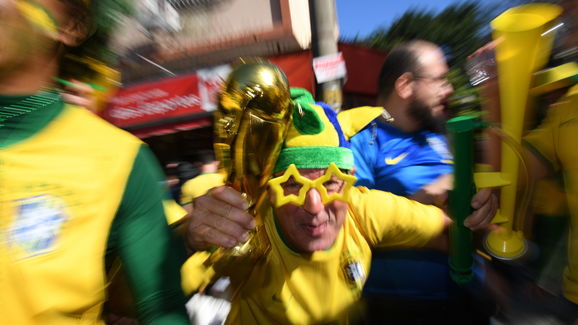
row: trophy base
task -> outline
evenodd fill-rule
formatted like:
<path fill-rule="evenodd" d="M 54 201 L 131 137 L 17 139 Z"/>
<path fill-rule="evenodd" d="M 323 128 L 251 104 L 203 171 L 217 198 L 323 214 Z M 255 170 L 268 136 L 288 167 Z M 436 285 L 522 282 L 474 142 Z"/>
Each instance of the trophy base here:
<path fill-rule="evenodd" d="M 221 276 L 230 276 L 232 280 L 236 278 L 245 279 L 249 276 L 252 269 L 259 261 L 267 255 L 271 248 L 271 244 L 267 235 L 264 225 L 260 225 L 250 232 L 249 239 L 245 242 L 231 248 L 219 248 L 213 252 L 205 263 L 206 266 L 212 266 L 216 273 Z"/>

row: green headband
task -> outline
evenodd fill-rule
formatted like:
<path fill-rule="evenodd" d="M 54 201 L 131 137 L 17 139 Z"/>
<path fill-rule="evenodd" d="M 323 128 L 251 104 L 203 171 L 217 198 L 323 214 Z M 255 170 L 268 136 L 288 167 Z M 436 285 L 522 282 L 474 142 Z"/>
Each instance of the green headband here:
<path fill-rule="evenodd" d="M 283 149 L 277 160 L 274 170 L 275 173 L 286 170 L 292 163 L 299 169 L 324 169 L 328 167 L 330 163 L 334 163 L 339 169 L 351 170 L 353 166 L 353 155 L 350 149 L 341 147 L 294 147 Z"/>

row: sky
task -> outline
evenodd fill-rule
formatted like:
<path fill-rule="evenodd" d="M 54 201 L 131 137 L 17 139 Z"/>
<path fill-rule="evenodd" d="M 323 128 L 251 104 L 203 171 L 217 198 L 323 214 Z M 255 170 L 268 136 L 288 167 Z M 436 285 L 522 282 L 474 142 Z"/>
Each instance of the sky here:
<path fill-rule="evenodd" d="M 461 0 L 335 0 L 337 9 L 337 13 L 341 38 L 352 38 L 356 36 L 363 37 L 369 35 L 372 31 L 381 26 L 387 27 L 396 19 L 402 16 L 408 9 L 417 8 L 437 12 L 441 11 L 449 5 L 453 3 L 464 2 Z M 478 2 L 488 2 L 488 0 L 481 0 Z"/>

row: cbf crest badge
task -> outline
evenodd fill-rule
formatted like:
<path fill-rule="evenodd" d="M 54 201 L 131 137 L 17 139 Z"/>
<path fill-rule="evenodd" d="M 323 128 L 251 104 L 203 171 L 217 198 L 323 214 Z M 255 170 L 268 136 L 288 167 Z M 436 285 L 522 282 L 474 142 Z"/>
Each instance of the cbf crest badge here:
<path fill-rule="evenodd" d="M 343 264 L 343 272 L 346 280 L 351 287 L 356 290 L 361 291 L 366 278 L 366 273 L 362 263 L 359 261 L 351 259 L 346 259 Z"/>
<path fill-rule="evenodd" d="M 56 248 L 63 224 L 68 218 L 66 212 L 66 205 L 59 197 L 49 195 L 40 195 L 16 201 L 16 217 L 13 224 L 9 229 L 9 234 L 10 244 L 21 252 L 21 258 L 28 258 L 48 253 L 52 251 Z"/>

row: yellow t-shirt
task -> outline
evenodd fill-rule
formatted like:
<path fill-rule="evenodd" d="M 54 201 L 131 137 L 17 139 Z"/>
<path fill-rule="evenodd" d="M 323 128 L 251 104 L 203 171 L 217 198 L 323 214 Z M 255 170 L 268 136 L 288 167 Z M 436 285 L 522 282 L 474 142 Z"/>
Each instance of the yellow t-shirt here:
<path fill-rule="evenodd" d="M 563 292 L 566 298 L 578 304 L 578 185 L 578 151 L 575 146 L 576 137 L 578 133 L 578 86 L 574 86 L 569 92 L 556 106 L 552 108 L 541 126 L 531 132 L 525 137 L 525 141 L 530 145 L 534 152 L 546 160 L 554 171 L 562 171 L 566 188 L 566 194 L 571 217 L 568 247 L 568 265 L 564 272 Z"/>
<path fill-rule="evenodd" d="M 207 193 L 207 191 L 214 187 L 220 186 L 224 184 L 224 175 L 220 173 L 206 173 L 189 180 L 182 185 L 181 191 L 180 204 L 185 205 L 191 203 L 194 199 Z"/>
<path fill-rule="evenodd" d="M 432 206 L 426 206 L 389 193 L 359 187 L 351 189 L 350 205 L 344 225 L 331 249 L 305 255 L 293 251 L 282 241 L 271 211 L 265 218 L 265 227 L 272 246 L 270 251 L 263 261 L 254 266 L 250 276 L 243 283 L 233 301 L 227 324 L 312 324 L 333 322 L 345 324 L 352 315 L 352 308 L 361 296 L 361 291 L 369 271 L 372 247 L 419 247 L 424 245 L 433 237 L 441 233 L 443 226 L 442 211 Z M 231 265 L 230 272 L 234 274 L 239 265 Z"/>
<path fill-rule="evenodd" d="M 172 225 L 183 219 L 187 214 L 187 211 L 182 207 L 175 201 L 171 199 L 167 199 L 163 200 L 163 207 L 167 221 L 168 225 Z"/>

